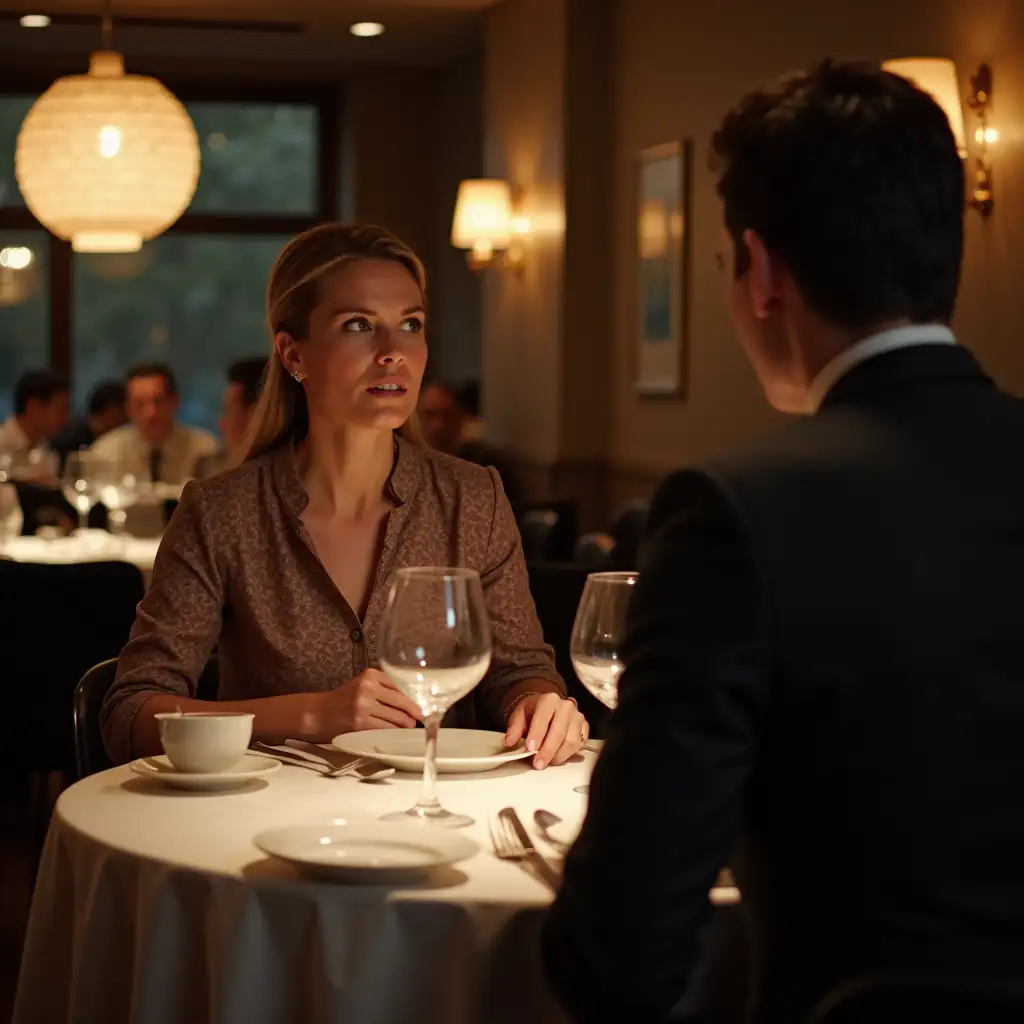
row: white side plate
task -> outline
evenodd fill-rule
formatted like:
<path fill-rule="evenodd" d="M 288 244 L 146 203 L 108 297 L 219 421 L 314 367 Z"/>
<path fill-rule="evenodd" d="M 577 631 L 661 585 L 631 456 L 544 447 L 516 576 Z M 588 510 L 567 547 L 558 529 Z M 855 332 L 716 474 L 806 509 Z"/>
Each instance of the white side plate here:
<path fill-rule="evenodd" d="M 522 744 L 510 751 L 504 747 L 504 733 L 479 730 L 441 728 L 438 734 L 437 767 L 438 773 L 479 773 L 488 771 L 511 761 L 533 756 Z M 420 773 L 424 770 L 425 731 L 421 729 L 385 729 L 349 733 L 334 737 L 331 745 L 349 755 L 370 757 L 402 771 Z"/>
<path fill-rule="evenodd" d="M 293 864 L 315 876 L 363 883 L 390 882 L 418 876 L 432 869 L 453 864 L 474 857 L 480 848 L 474 841 L 452 831 L 427 825 L 399 824 L 367 820 L 340 820 L 328 825 L 285 827 L 265 831 L 255 836 L 254 843 L 262 852 Z"/>
<path fill-rule="evenodd" d="M 217 791 L 241 788 L 252 780 L 264 777 L 281 769 L 281 762 L 268 757 L 245 754 L 232 771 L 216 773 L 189 773 L 180 771 L 173 766 L 165 755 L 134 760 L 130 766 L 132 771 L 145 778 L 153 779 L 174 788 L 198 791 Z"/>

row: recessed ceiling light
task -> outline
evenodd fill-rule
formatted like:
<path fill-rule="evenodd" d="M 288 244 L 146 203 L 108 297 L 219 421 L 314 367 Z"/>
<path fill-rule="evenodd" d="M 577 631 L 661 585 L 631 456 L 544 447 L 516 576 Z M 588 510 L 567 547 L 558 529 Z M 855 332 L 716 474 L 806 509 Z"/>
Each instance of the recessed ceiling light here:
<path fill-rule="evenodd" d="M 352 35 L 362 38 L 366 38 L 375 37 L 383 34 L 385 30 L 385 26 L 381 23 L 377 22 L 358 22 L 350 25 L 349 30 Z"/>
<path fill-rule="evenodd" d="M 27 14 L 20 17 L 20 23 L 21 27 L 30 28 L 43 28 L 48 27 L 51 23 L 51 18 L 44 14 Z"/>

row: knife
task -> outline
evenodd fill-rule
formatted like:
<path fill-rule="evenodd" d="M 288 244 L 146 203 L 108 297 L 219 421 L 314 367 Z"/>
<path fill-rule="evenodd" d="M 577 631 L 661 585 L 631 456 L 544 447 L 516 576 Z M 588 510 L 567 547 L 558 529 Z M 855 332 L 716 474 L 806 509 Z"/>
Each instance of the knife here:
<path fill-rule="evenodd" d="M 541 879 L 557 893 L 561 883 L 561 878 L 548 862 L 537 850 L 514 808 L 508 807 L 499 812 L 499 818 L 510 824 L 516 833 L 521 844 L 527 852 L 523 861 L 531 866 Z"/>

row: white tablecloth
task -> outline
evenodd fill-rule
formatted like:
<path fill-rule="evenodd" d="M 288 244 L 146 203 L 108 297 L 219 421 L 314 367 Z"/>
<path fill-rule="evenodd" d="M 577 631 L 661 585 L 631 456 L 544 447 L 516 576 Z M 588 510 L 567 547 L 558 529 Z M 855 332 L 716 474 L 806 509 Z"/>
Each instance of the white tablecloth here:
<path fill-rule="evenodd" d="M 8 539 L 0 549 L 0 556 L 23 562 L 54 564 L 74 564 L 99 561 L 126 561 L 139 567 L 148 586 L 159 544 L 159 538 L 116 537 L 101 530 L 90 530 L 83 536 L 77 534 L 50 539 L 34 536 L 20 536 Z"/>
<path fill-rule="evenodd" d="M 89 778 L 66 790 L 57 805 L 37 883 L 14 1016 L 17 1024 L 140 1022 L 144 1024 L 337 1024 L 491 1024 L 563 1021 L 541 979 L 537 938 L 540 917 L 552 894 L 517 865 L 498 861 L 491 852 L 486 823 L 502 807 L 513 804 L 532 829 L 532 812 L 542 806 L 568 819 L 582 817 L 585 798 L 572 791 L 590 773 L 588 762 L 538 772 L 517 764 L 483 776 L 441 777 L 440 794 L 447 807 L 474 815 L 477 824 L 466 830 L 482 847 L 475 859 L 434 875 L 421 887 L 404 890 L 311 882 L 285 864 L 266 858 L 252 843 L 253 835 L 272 826 L 324 822 L 340 816 L 376 816 L 414 803 L 419 781 L 401 774 L 382 784 L 320 778 L 310 771 L 287 767 L 242 793 L 207 795 L 164 790 L 121 767 Z"/>
<path fill-rule="evenodd" d="M 493 857 L 486 825 L 503 806 L 515 806 L 531 833 L 533 811 L 545 807 L 569 821 L 582 819 L 586 800 L 572 789 L 588 777 L 594 754 L 584 760 L 538 773 L 520 762 L 483 776 L 442 776 L 438 792 L 447 808 L 471 814 L 477 822 L 466 830 L 482 847 L 475 859 L 436 873 L 419 887 L 399 890 L 308 881 L 287 864 L 265 857 L 251 841 L 258 832 L 276 826 L 320 823 L 342 816 L 372 817 L 413 804 L 420 780 L 400 773 L 384 784 L 320 778 L 309 770 L 288 767 L 238 793 L 196 794 L 164 789 L 119 767 L 71 786 L 58 801 L 38 877 L 14 1015 L 15 1024 L 120 1024 L 407 1024 L 541 1024 L 565 1021 L 543 982 L 539 958 L 539 924 L 553 894 L 519 866 Z"/>

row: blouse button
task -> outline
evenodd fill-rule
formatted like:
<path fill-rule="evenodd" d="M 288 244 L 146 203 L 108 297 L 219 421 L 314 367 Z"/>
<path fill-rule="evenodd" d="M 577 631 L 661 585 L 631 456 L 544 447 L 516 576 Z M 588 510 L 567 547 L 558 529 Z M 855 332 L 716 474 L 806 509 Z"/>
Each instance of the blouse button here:
<path fill-rule="evenodd" d="M 363 639 L 363 634 L 361 630 L 355 627 L 350 634 L 350 638 L 353 643 L 361 643 Z"/>

